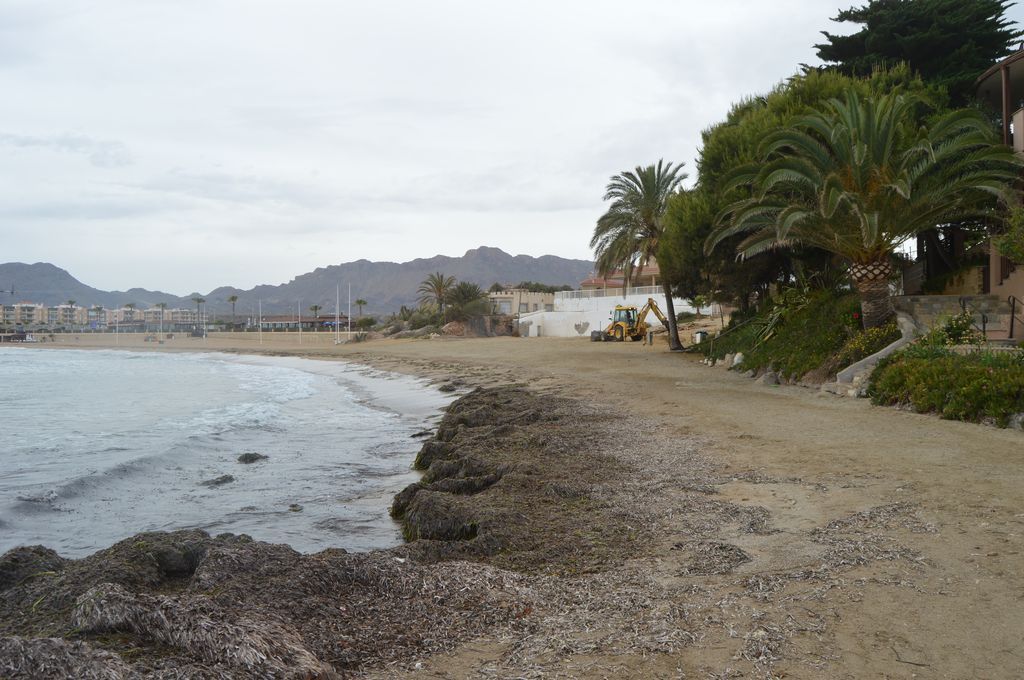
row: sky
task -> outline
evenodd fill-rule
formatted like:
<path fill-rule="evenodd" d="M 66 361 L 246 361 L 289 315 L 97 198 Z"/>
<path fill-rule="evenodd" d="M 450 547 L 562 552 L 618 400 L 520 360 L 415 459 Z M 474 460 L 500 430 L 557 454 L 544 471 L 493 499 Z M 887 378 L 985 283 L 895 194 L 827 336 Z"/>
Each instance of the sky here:
<path fill-rule="evenodd" d="M 483 244 L 519 254 L 590 258 L 589 241 L 608 179 L 615 173 L 662 159 L 685 163 L 692 177 L 702 130 L 723 118 L 734 101 L 769 89 L 814 58 L 821 31 L 849 32 L 828 19 L 859 1 L 795 0 L 634 0 L 628 3 L 599 0 L 381 0 L 355 3 L 348 0 L 0 0 L 0 261 L 52 262 L 88 284 L 103 289 L 150 288 L 181 295 L 227 285 L 279 284 L 318 267 L 360 259 L 402 261 L 439 254 L 457 256 Z M 1013 7 L 1010 18 L 1024 21 L 1024 9 Z"/>

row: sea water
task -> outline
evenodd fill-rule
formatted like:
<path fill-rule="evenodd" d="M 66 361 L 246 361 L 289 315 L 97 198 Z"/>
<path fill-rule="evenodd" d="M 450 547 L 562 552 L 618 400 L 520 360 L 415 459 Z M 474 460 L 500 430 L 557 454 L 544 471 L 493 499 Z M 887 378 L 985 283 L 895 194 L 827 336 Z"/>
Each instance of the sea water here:
<path fill-rule="evenodd" d="M 419 443 L 412 435 L 430 426 L 448 399 L 420 381 L 337 362 L 278 357 L 250 357 L 216 354 L 0 348 L 0 553 L 16 545 L 43 544 L 68 557 L 81 557 L 141 531 L 199 528 L 212 533 L 245 533 L 261 541 L 286 543 L 305 553 L 332 547 L 361 551 L 400 543 L 399 527 L 386 514 L 392 495 L 417 478 L 410 466 Z M 268 459 L 252 464 L 238 463 L 238 455 L 256 451 Z M 227 475 L 234 480 L 211 487 L 202 483 Z"/>

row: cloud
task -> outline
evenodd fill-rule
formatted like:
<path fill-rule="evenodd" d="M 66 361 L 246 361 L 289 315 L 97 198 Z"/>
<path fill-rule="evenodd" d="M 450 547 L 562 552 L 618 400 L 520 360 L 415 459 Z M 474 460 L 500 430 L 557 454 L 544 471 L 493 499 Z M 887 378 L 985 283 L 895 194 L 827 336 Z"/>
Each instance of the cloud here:
<path fill-rule="evenodd" d="M 92 165 L 102 168 L 111 168 L 122 167 L 132 164 L 132 158 L 126 145 L 118 141 L 96 140 L 84 135 L 67 133 L 44 137 L 6 133 L 0 133 L 0 144 L 21 148 L 39 148 L 86 156 Z"/>

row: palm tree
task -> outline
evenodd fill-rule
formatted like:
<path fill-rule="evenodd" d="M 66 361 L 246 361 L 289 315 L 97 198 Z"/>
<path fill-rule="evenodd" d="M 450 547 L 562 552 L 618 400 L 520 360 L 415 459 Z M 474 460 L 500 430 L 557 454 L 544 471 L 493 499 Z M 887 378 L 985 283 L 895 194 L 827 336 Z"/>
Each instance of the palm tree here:
<path fill-rule="evenodd" d="M 462 320 L 483 313 L 487 310 L 485 300 L 487 294 L 476 284 L 464 281 L 458 283 L 449 290 L 445 300 L 450 304 L 449 315 L 453 320 Z"/>
<path fill-rule="evenodd" d="M 232 310 L 232 327 L 234 328 L 236 320 L 235 310 L 236 308 L 236 304 L 239 298 L 238 295 L 233 294 L 226 299 L 231 304 Z"/>
<path fill-rule="evenodd" d="M 362 308 L 369 303 L 364 299 L 360 298 L 354 301 L 358 308 L 358 315 L 362 318 Z"/>
<path fill-rule="evenodd" d="M 436 303 L 441 313 L 444 314 L 444 306 L 449 290 L 453 288 L 456 282 L 455 276 L 444 276 L 440 271 L 429 275 L 421 284 L 418 290 L 420 294 L 419 301 L 422 303 Z"/>
<path fill-rule="evenodd" d="M 69 323 L 73 328 L 74 322 L 74 313 L 76 301 L 72 299 L 69 299 L 66 304 L 70 307 Z"/>
<path fill-rule="evenodd" d="M 739 257 L 748 257 L 770 249 L 800 245 L 818 247 L 850 261 L 849 275 L 860 296 L 865 328 L 880 326 L 894 316 L 888 285 L 894 271 L 890 256 L 902 242 L 939 224 L 970 218 L 991 218 L 996 207 L 993 197 L 1009 204 L 1015 199 L 1014 183 L 1018 180 L 1022 162 L 1006 147 L 996 144 L 995 130 L 977 110 L 951 111 L 927 129 L 916 127 L 914 98 L 893 94 L 862 100 L 853 92 L 843 100 L 832 100 L 826 108 L 795 120 L 792 126 L 765 138 L 761 162 L 735 171 L 726 188 L 747 188 L 751 195 L 726 207 L 718 218 L 718 226 L 706 243 L 707 251 L 731 235 L 750 233 L 737 247 Z"/>
<path fill-rule="evenodd" d="M 318 318 L 319 312 L 323 307 L 320 305 L 314 304 L 309 307 L 309 309 L 312 313 L 314 318 L 313 321 L 314 327 L 314 331 L 316 331 L 318 326 Z"/>
<path fill-rule="evenodd" d="M 134 321 L 134 311 L 137 305 L 133 302 L 128 302 L 123 305 L 123 307 L 128 310 L 126 321 Z"/>
<path fill-rule="evenodd" d="M 682 170 L 683 163 L 676 165 L 659 160 L 657 164 L 626 171 L 612 177 L 603 199 L 612 201 L 606 213 L 598 219 L 590 244 L 594 251 L 599 275 L 606 276 L 617 269 L 624 271 L 624 284 L 628 284 L 636 268 L 639 276 L 645 265 L 656 253 L 664 231 L 663 221 L 669 198 L 678 191 L 681 183 L 687 176 Z M 681 350 L 682 344 L 679 339 L 671 290 L 667 277 L 662 276 L 662 286 L 665 297 L 670 349 Z"/>
<path fill-rule="evenodd" d="M 190 299 L 197 305 L 196 322 L 194 328 L 199 331 L 200 325 L 200 320 L 201 316 L 200 311 L 200 305 L 207 301 L 202 297 L 197 295 Z"/>

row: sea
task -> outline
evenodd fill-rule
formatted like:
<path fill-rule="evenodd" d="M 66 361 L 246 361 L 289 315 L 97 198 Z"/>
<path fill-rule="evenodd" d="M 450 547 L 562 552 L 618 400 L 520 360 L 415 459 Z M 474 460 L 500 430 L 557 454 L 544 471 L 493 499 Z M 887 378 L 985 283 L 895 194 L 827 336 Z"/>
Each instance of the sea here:
<path fill-rule="evenodd" d="M 13 347 L 0 350 L 0 553 L 19 545 L 44 544 L 66 557 L 82 557 L 142 531 L 200 528 L 214 535 L 228 531 L 312 553 L 332 546 L 360 552 L 401 543 L 400 527 L 387 515 L 392 496 L 419 477 L 410 467 L 421 440 L 413 436 L 433 427 L 450 398 L 419 380 L 336 361 L 222 354 L 40 349 Z M 237 457 L 254 451 L 267 459 L 243 465 Z M 216 485 L 203 484 L 227 476 L 232 479 Z"/>

